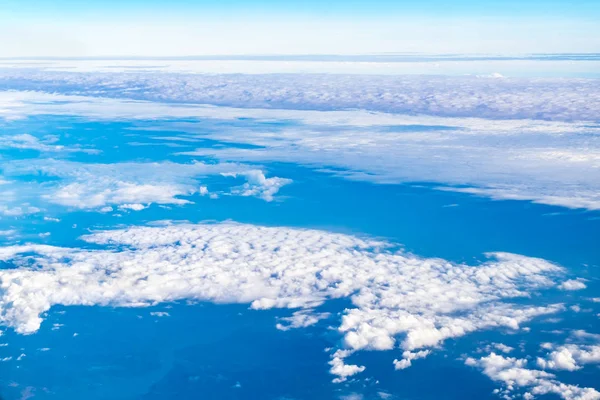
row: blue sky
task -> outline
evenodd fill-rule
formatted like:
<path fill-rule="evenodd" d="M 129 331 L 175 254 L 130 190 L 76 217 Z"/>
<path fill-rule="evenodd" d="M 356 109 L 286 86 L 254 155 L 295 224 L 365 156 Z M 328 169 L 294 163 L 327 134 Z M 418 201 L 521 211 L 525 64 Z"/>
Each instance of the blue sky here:
<path fill-rule="evenodd" d="M 543 15 L 553 15 L 561 17 L 572 15 L 593 18 L 589 11 L 597 13 L 600 9 L 598 2 L 590 0 L 579 0 L 568 2 L 558 0 L 486 1 L 463 0 L 451 2 L 442 0 L 406 1 L 377 0 L 373 1 L 357 0 L 334 0 L 326 2 L 311 0 L 304 1 L 234 0 L 216 1 L 194 0 L 176 0 L 172 1 L 156 0 L 122 0 L 91 1 L 61 0 L 50 2 L 42 0 L 3 0 L 0 4 L 4 10 L 17 13 L 24 12 L 36 14 L 58 12 L 63 15 L 67 13 L 104 12 L 108 15 L 118 12 L 149 13 L 166 11 L 192 13 L 222 12 L 227 14 L 245 12 L 250 10 L 269 14 L 304 12 L 308 14 L 331 13 L 360 17 L 366 15 L 388 15 L 389 11 L 401 14 L 426 15 L 446 15 L 453 12 L 468 16 L 497 15 L 516 16 L 518 12 L 534 16 Z"/>
<path fill-rule="evenodd" d="M 40 56 L 176 56 L 218 54 L 365 54 L 394 52 L 463 53 L 600 52 L 600 7 L 597 2 L 583 0 L 571 2 L 557 1 L 460 1 L 452 2 L 433 0 L 423 2 L 373 1 L 289 1 L 169 1 L 86 1 L 62 0 L 51 2 L 36 0 L 16 1 L 0 1 L 0 41 L 6 44 L 0 50 L 0 57 Z"/>

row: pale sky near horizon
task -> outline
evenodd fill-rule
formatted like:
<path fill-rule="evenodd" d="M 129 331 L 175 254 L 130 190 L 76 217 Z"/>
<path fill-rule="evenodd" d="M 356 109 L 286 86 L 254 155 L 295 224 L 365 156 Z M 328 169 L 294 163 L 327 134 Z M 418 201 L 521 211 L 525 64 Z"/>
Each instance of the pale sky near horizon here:
<path fill-rule="evenodd" d="M 314 1 L 227 0 L 222 2 L 179 0 L 169 1 L 112 0 L 79 2 L 72 0 L 0 0 L 0 57 L 90 57 L 113 56 L 173 56 L 251 54 L 372 54 L 394 52 L 492 54 L 600 52 L 600 5 L 588 0 L 576 0 L 568 3 L 554 0 L 486 1 L 458 0 L 454 2 L 435 0 L 416 2 L 378 0 L 368 1 L 346 1 L 334 0 L 326 3 Z"/>

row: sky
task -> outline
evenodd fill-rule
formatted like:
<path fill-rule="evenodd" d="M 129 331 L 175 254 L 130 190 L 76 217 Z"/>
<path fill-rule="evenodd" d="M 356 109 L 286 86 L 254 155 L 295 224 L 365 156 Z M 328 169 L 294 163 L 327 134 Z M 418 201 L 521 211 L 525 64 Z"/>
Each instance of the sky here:
<path fill-rule="evenodd" d="M 600 52 L 600 7 L 596 1 L 580 0 L 571 2 L 531 0 L 522 2 L 480 1 L 462 0 L 449 3 L 437 0 L 416 2 L 377 0 L 373 1 L 294 1 L 288 2 L 266 1 L 149 1 L 128 0 L 120 1 L 80 1 L 2 0 L 0 4 L 0 57 L 75 57 L 228 55 L 243 54 L 366 54 L 398 52 L 487 54 Z"/>

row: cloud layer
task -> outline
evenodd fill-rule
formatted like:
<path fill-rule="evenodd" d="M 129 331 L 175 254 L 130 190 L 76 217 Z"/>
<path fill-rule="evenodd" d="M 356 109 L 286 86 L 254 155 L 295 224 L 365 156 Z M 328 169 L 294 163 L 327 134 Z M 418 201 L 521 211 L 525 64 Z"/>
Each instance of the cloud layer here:
<path fill-rule="evenodd" d="M 225 161 L 250 162 L 284 161 L 308 165 L 347 178 L 383 183 L 428 182 L 439 184 L 439 188 L 498 199 L 521 200 L 571 208 L 600 209 L 600 155 L 599 126 L 591 122 L 567 122 L 532 120 L 488 120 L 480 118 L 453 118 L 401 115 L 360 111 L 321 111 L 242 109 L 156 103 L 53 95 L 25 92 L 3 92 L 0 109 L 7 118 L 22 118 L 26 116 L 43 114 L 74 115 L 93 119 L 108 120 L 118 119 L 138 121 L 140 130 L 163 132 L 154 139 L 169 144 L 189 144 L 209 138 L 226 144 L 218 148 L 199 148 L 193 151 L 180 151 L 179 155 L 193 158 L 211 156 Z M 184 122 L 172 121 L 181 118 L 191 120 Z M 251 193 L 240 188 L 239 193 Z"/>
<path fill-rule="evenodd" d="M 396 113 L 425 114 L 455 117 L 477 117 L 499 119 L 516 118 L 560 120 L 597 120 L 600 110 L 600 81 L 591 79 L 549 79 L 485 78 L 470 76 L 445 77 L 441 76 L 403 76 L 316 74 L 272 74 L 258 75 L 236 74 L 203 74 L 136 72 L 127 73 L 75 72 L 55 72 L 29 68 L 0 70 L 0 86 L 6 89 L 27 90 L 39 90 L 58 93 L 128 98 L 141 100 L 178 102 L 240 107 L 328 110 L 359 109 Z"/>

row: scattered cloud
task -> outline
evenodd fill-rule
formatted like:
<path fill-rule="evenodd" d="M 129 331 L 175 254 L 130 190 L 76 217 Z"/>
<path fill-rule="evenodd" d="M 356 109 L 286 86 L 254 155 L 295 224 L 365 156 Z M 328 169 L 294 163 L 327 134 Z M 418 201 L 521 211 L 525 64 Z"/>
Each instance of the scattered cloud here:
<path fill-rule="evenodd" d="M 587 287 L 585 283 L 580 279 L 571 279 L 573 280 L 568 280 L 562 283 L 558 286 L 559 289 L 567 291 L 575 291 L 584 289 Z"/>
<path fill-rule="evenodd" d="M 566 400 L 589 400 L 600 399 L 600 393 L 592 388 L 584 388 L 574 385 L 569 385 L 557 381 L 554 375 L 544 371 L 527 368 L 528 361 L 524 359 L 511 358 L 492 353 L 488 356 L 479 358 L 480 359 L 468 358 L 465 362 L 467 365 L 481 368 L 483 373 L 495 381 L 500 382 L 504 385 L 504 389 L 496 391 L 506 398 L 510 398 L 511 393 L 520 388 L 524 388 L 529 391 L 522 396 L 529 399 L 536 395 L 554 394 Z"/>
<path fill-rule="evenodd" d="M 290 329 L 301 328 L 311 326 L 315 324 L 321 320 L 329 318 L 330 314 L 328 313 L 316 313 L 312 310 L 308 309 L 294 312 L 291 317 L 287 317 L 279 318 L 280 323 L 276 323 L 276 328 L 283 331 L 286 331 Z"/>
<path fill-rule="evenodd" d="M 581 364 L 596 363 L 600 363 L 600 346 L 588 346 L 566 345 L 558 348 L 548 355 L 547 358 L 538 358 L 537 363 L 540 368 L 547 369 L 563 370 L 574 371 L 582 368 Z"/>
<path fill-rule="evenodd" d="M 231 194 L 245 196 L 255 196 L 271 202 L 281 187 L 292 180 L 276 177 L 267 178 L 263 171 L 242 164 L 232 163 L 211 164 L 199 162 L 184 164 L 169 162 L 140 163 L 130 162 L 107 164 L 82 163 L 63 160 L 47 159 L 16 161 L 5 164 L 5 173 L 15 177 L 30 174 L 61 178 L 57 182 L 41 185 L 38 189 L 40 198 L 47 202 L 77 209 L 94 209 L 104 212 L 111 212 L 114 205 L 122 210 L 139 211 L 153 203 L 183 205 L 191 202 L 180 197 L 204 192 L 198 185 L 198 180 L 210 176 L 242 176 L 248 181 L 240 187 L 233 187 Z M 0 209 L 3 214 L 25 212 L 21 206 L 10 209 Z M 28 194 L 33 194 L 31 188 Z"/>
<path fill-rule="evenodd" d="M 94 154 L 99 152 L 99 150 L 83 148 L 75 146 L 71 147 L 67 147 L 55 144 L 57 137 L 48 137 L 41 140 L 30 134 L 25 133 L 11 136 L 0 136 L 0 149 L 36 150 L 42 152 L 66 152 L 64 153 L 73 152 L 82 152 L 90 154 Z"/>

